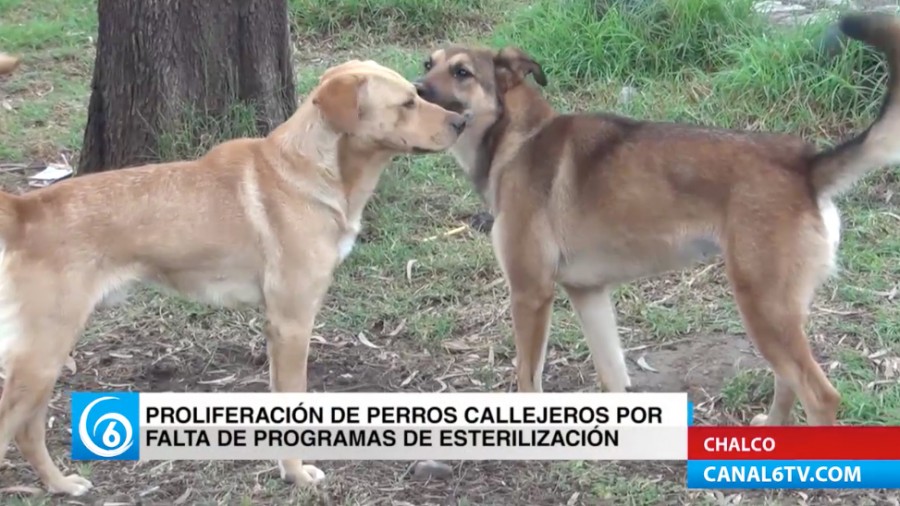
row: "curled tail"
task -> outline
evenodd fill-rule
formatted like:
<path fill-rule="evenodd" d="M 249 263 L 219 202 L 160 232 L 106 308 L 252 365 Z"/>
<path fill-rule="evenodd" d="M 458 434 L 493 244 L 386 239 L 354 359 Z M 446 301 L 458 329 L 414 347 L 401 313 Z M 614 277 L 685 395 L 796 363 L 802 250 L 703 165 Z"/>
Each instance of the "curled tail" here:
<path fill-rule="evenodd" d="M 20 61 L 19 59 L 1 52 L 0 53 L 0 76 L 11 73 L 18 67 Z"/>
<path fill-rule="evenodd" d="M 811 180 L 817 195 L 830 197 L 847 189 L 870 171 L 900 162 L 900 75 L 900 17 L 883 13 L 857 13 L 843 16 L 839 23 L 841 31 L 849 37 L 868 44 L 885 54 L 889 73 L 887 89 L 879 115 L 869 128 L 854 138 L 835 147 L 817 154 L 812 161 Z"/>

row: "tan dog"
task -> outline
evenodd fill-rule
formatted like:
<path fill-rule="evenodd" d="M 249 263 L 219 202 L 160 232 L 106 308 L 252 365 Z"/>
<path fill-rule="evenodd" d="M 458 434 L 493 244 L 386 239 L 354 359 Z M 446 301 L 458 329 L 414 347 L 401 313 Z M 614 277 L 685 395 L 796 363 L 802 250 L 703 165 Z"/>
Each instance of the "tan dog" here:
<path fill-rule="evenodd" d="M 314 320 L 336 267 L 350 251 L 360 227 L 361 214 L 384 168 L 395 155 L 416 152 L 439 152 L 454 144 L 465 125 L 464 117 L 418 98 L 414 85 L 393 71 L 372 62 L 353 61 L 328 70 L 296 113 L 264 139 L 237 139 L 223 143 L 198 160 L 123 169 L 81 177 L 18 197 L 0 193 L 0 341 L 8 373 L 0 404 L 0 460 L 12 439 L 50 490 L 79 496 L 92 485 L 79 475 L 64 476 L 49 455 L 45 441 L 45 419 L 48 401 L 59 373 L 95 305 L 115 297 L 130 282 L 151 282 L 205 302 L 223 305 L 260 304 L 265 306 L 271 390 L 282 392 L 304 392 L 307 387 L 307 355 Z M 313 482 L 323 477 L 321 470 L 295 459 L 279 462 L 283 478 L 295 482 Z"/>
<path fill-rule="evenodd" d="M 517 355 L 518 391 L 539 391 L 556 282 L 564 287 L 580 319 L 600 381 L 607 391 L 625 392 L 631 384 L 619 340 L 610 292 L 618 284 L 690 265 L 710 253 L 724 252 L 728 276 L 748 332 L 775 372 L 776 384 L 770 414 L 754 417 L 755 424 L 787 424 L 798 395 L 810 424 L 835 424 L 840 397 L 814 358 L 804 330 L 813 293 L 832 271 L 840 234 L 840 218 L 831 199 L 870 170 L 900 161 L 900 107 L 893 103 L 900 91 L 900 21 L 885 15 L 852 15 L 840 21 L 845 34 L 873 45 L 889 55 L 890 88 L 879 118 L 864 134 L 822 153 L 798 137 L 719 130 L 683 124 L 644 122 L 608 114 L 557 114 L 536 88 L 524 82 L 529 74 L 542 86 L 547 82 L 540 65 L 518 49 L 489 50 L 452 47 L 435 51 L 425 63 L 426 74 L 416 83 L 421 97 L 450 109 L 474 113 L 468 128 L 451 150 L 495 216 L 492 237 L 496 255 L 509 285 Z"/>
<path fill-rule="evenodd" d="M 5 53 L 0 52 L 0 76 L 4 75 L 9 74 L 16 70 L 20 63 L 20 60 L 17 58 L 9 55 Z"/>

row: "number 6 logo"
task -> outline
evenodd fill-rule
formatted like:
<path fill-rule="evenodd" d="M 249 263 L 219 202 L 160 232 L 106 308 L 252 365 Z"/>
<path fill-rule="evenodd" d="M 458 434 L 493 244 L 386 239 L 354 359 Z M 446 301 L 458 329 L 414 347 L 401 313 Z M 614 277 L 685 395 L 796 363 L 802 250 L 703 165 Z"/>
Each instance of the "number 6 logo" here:
<path fill-rule="evenodd" d="M 119 456 L 127 451 L 133 444 L 133 428 L 126 417 L 118 413 L 108 413 L 101 416 L 94 424 L 92 430 L 89 434 L 87 425 L 89 416 L 93 407 L 104 400 L 117 400 L 117 397 L 105 396 L 96 399 L 86 406 L 80 418 L 78 431 L 82 444 L 90 451 L 98 456 L 108 458 Z M 92 436 L 96 434 L 98 427 L 107 420 L 111 421 L 101 435 L 102 444 L 110 449 L 103 449 L 95 443 Z M 121 424 L 124 434 L 124 442 L 120 432 L 117 428 L 117 424 Z"/>

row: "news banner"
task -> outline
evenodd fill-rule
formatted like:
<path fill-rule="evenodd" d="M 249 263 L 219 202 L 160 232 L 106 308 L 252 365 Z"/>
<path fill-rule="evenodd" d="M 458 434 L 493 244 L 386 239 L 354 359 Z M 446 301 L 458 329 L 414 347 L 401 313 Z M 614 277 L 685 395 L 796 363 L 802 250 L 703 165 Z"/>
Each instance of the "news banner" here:
<path fill-rule="evenodd" d="M 407 393 L 184 393 L 80 392 L 72 393 L 72 460 L 272 460 L 298 458 L 306 460 L 632 460 L 687 461 L 686 486 L 694 489 L 764 488 L 777 489 L 900 488 L 900 427 L 722 427 L 692 426 L 693 408 L 685 393 L 555 393 L 551 394 L 453 393 L 431 394 Z"/>

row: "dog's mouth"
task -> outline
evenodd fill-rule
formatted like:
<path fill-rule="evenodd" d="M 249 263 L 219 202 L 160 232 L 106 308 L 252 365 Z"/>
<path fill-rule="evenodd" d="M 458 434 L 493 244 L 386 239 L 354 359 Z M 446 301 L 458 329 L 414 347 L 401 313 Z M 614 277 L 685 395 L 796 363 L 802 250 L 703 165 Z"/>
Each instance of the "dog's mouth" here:
<path fill-rule="evenodd" d="M 464 104 L 457 100 L 454 100 L 446 104 L 436 103 L 445 109 L 452 112 L 459 114 L 463 114 L 467 109 Z"/>
<path fill-rule="evenodd" d="M 443 100 L 439 97 L 435 96 L 427 97 L 429 96 L 422 96 L 423 99 L 428 102 L 439 106 L 444 109 L 459 114 L 463 114 L 467 109 L 466 105 L 457 99 Z"/>

